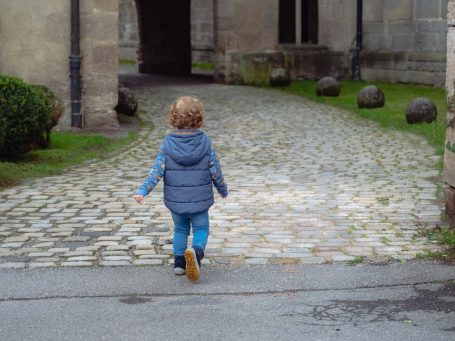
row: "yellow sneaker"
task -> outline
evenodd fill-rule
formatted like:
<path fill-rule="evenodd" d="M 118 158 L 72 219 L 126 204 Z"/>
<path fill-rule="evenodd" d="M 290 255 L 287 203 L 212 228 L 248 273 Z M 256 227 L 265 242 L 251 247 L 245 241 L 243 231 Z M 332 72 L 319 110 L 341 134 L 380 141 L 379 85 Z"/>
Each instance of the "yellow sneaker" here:
<path fill-rule="evenodd" d="M 186 274 L 189 280 L 193 282 L 197 282 L 199 280 L 200 276 L 200 260 L 199 260 L 195 249 L 194 248 L 190 248 L 185 251 L 186 269 Z"/>

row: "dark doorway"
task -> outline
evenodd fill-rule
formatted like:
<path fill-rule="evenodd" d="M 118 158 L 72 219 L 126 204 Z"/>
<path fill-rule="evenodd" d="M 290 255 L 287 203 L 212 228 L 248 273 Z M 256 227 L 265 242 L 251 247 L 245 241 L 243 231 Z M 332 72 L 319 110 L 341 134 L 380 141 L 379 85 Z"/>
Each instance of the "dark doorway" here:
<path fill-rule="evenodd" d="M 318 44 L 318 0 L 302 0 L 301 13 L 301 31 L 302 43 L 307 43 Z"/>
<path fill-rule="evenodd" d="M 191 75 L 191 35 L 190 0 L 136 0 L 136 4 L 138 16 L 139 39 L 138 62 L 138 66 L 139 72 L 144 73 L 166 74 L 173 75 Z"/>

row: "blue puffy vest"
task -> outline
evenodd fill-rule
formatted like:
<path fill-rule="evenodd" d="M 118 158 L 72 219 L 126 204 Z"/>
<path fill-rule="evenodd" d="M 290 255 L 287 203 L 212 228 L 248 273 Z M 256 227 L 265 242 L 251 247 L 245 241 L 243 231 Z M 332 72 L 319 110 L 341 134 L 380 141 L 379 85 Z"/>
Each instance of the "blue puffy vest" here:
<path fill-rule="evenodd" d="M 211 149 L 211 141 L 201 130 L 179 130 L 179 132 L 186 132 L 186 134 L 171 133 L 165 139 L 163 143 L 163 152 L 165 156 L 164 195 L 164 202 L 167 208 L 173 212 L 179 214 L 190 214 L 202 212 L 207 210 L 214 204 L 214 199 L 211 174 L 209 168 L 209 160 Z"/>

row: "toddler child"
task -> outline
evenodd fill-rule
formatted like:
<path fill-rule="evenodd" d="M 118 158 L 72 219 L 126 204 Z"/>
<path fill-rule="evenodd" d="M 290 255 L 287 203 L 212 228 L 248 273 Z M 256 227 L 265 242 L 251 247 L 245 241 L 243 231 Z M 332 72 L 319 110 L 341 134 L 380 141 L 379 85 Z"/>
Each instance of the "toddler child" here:
<path fill-rule="evenodd" d="M 186 274 L 188 278 L 194 282 L 198 281 L 200 274 L 200 267 L 209 234 L 209 222 L 208 211 L 214 202 L 212 182 L 223 199 L 227 197 L 228 192 L 217 155 L 213 149 L 210 138 L 200 129 L 204 120 L 204 111 L 202 103 L 195 97 L 184 96 L 179 98 L 171 105 L 168 115 L 170 124 L 174 128 L 173 132 L 166 136 L 149 174 L 142 185 L 133 197 L 137 203 L 142 203 L 145 196 L 154 190 L 160 179 L 164 178 L 164 204 L 171 212 L 174 224 L 174 238 L 173 242 L 174 260 L 174 274 L 179 275 Z M 187 249 L 187 243 L 191 225 L 193 230 L 193 236 L 192 247 Z"/>

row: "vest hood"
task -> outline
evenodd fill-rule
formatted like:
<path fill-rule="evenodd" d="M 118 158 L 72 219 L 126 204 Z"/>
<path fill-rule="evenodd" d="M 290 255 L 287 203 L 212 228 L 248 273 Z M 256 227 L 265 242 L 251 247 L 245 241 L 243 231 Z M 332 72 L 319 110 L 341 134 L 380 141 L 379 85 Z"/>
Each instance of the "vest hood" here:
<path fill-rule="evenodd" d="M 181 132 L 188 132 L 185 134 L 172 133 L 168 135 L 163 144 L 164 152 L 177 163 L 183 166 L 190 166 L 199 162 L 207 155 L 208 155 L 211 149 L 211 141 L 202 131 L 198 130 L 194 131 L 188 130 L 181 130 Z"/>

